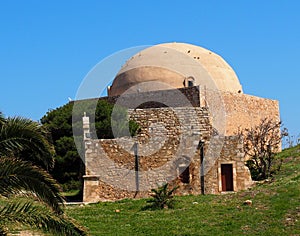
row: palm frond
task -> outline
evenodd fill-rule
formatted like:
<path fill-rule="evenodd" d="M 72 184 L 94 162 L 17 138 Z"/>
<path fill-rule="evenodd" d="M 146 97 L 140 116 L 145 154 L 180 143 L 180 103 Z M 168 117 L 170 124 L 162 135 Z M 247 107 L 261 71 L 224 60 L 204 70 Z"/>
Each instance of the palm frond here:
<path fill-rule="evenodd" d="M 1 224 L 0 227 L 0 236 L 7 236 L 7 231 Z"/>
<path fill-rule="evenodd" d="M 58 213 L 63 212 L 59 204 L 63 204 L 63 198 L 60 194 L 60 188 L 56 181 L 45 171 L 35 166 L 28 162 L 12 158 L 0 157 L 0 195 L 4 196 L 8 196 L 12 194 L 26 194 L 31 193 L 35 195 L 39 200 L 44 202 L 49 205 L 52 209 Z"/>
<path fill-rule="evenodd" d="M 49 142 L 47 138 L 47 132 L 43 129 L 41 125 L 29 119 L 24 118 L 20 117 L 6 118 L 4 122 L 0 127 L 0 155 L 11 156 L 17 156 L 22 159 L 31 161 L 36 164 L 41 165 L 47 169 L 52 167 L 54 163 L 53 155 L 54 153 L 54 148 Z"/>
<path fill-rule="evenodd" d="M 18 199 L 18 201 L 10 201 L 4 206 L 0 206 L 0 221 L 2 225 L 0 226 L 0 230 L 3 229 L 3 235 L 6 235 L 3 225 L 9 225 L 18 223 L 23 225 L 27 225 L 33 228 L 52 233 L 54 235 L 60 235 L 81 236 L 86 235 L 85 230 L 72 220 L 68 218 L 64 215 L 57 215 L 50 211 L 44 206 L 36 204 L 31 201 L 27 201 Z M 0 233 L 1 236 L 1 230 Z"/>

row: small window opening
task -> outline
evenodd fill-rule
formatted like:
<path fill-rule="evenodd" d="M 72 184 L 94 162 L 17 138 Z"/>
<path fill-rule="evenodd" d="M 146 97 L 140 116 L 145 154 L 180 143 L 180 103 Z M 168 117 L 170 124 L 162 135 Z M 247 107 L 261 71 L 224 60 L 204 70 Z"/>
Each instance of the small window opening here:
<path fill-rule="evenodd" d="M 188 87 L 193 87 L 194 86 L 194 82 L 190 80 L 188 82 Z"/>
<path fill-rule="evenodd" d="M 186 87 L 191 87 L 195 86 L 195 79 L 191 76 L 190 76 L 186 78 L 185 79 L 184 83 Z"/>
<path fill-rule="evenodd" d="M 189 166 L 179 166 L 179 173 L 182 173 L 179 176 L 179 178 L 182 183 L 189 184 L 190 182 L 190 177 Z"/>

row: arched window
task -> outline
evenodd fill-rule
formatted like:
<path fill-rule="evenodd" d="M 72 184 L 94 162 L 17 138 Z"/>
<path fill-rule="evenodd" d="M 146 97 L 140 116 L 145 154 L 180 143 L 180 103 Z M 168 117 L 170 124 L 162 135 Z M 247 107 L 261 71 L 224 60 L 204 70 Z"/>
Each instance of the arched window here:
<path fill-rule="evenodd" d="M 190 76 L 186 78 L 185 81 L 185 87 L 191 87 L 195 86 L 195 81 L 194 77 Z"/>

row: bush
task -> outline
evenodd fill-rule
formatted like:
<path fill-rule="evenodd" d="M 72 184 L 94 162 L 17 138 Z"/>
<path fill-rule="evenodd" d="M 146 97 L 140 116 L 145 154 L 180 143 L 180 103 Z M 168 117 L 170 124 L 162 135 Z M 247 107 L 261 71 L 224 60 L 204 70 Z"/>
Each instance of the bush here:
<path fill-rule="evenodd" d="M 147 208 L 154 209 L 174 208 L 175 201 L 173 196 L 175 191 L 178 187 L 179 186 L 176 186 L 171 189 L 169 189 L 169 187 L 168 182 L 157 189 L 152 189 L 152 198 L 146 201 L 149 203 L 149 204 Z"/>
<path fill-rule="evenodd" d="M 246 156 L 250 159 L 247 161 L 247 165 L 250 170 L 253 180 L 261 180 L 266 179 L 270 177 L 275 173 L 280 170 L 281 163 L 282 161 L 276 159 L 276 155 L 280 150 L 281 141 L 283 137 L 287 135 L 287 132 L 280 132 L 281 122 L 275 121 L 266 118 L 261 120 L 259 124 L 249 129 L 245 129 L 241 134 L 244 138 L 244 149 Z"/>

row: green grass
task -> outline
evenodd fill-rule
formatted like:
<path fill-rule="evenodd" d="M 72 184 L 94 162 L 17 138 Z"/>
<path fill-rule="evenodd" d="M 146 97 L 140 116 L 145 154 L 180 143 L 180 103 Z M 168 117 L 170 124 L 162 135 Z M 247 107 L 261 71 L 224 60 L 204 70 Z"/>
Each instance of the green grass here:
<path fill-rule="evenodd" d="M 108 202 L 81 206 L 71 206 L 67 208 L 67 214 L 89 229 L 90 235 L 190 235 L 270 235 L 274 236 L 281 235 L 300 235 L 300 156 L 299 147 L 285 150 L 280 154 L 285 160 L 281 169 L 281 172 L 268 182 L 262 183 L 249 190 L 233 194 L 221 195 L 190 196 L 176 197 L 177 203 L 174 209 L 167 209 L 154 211 L 148 210 L 142 210 L 146 203 L 146 199 L 134 200 L 125 200 L 114 202 Z M 244 205 L 243 202 L 248 199 L 252 200 L 252 206 Z M 120 213 L 115 211 L 120 209 Z"/>

